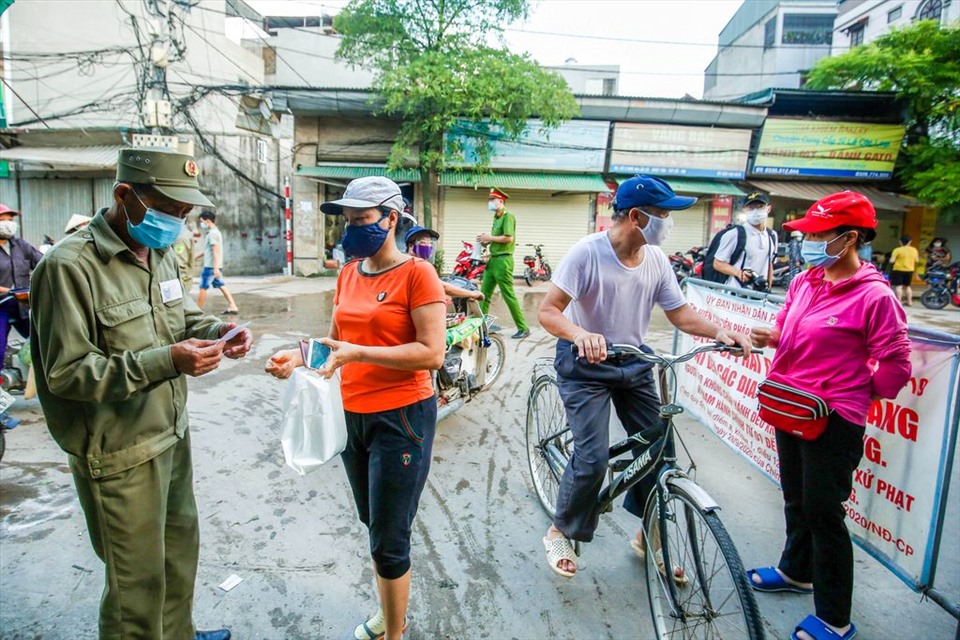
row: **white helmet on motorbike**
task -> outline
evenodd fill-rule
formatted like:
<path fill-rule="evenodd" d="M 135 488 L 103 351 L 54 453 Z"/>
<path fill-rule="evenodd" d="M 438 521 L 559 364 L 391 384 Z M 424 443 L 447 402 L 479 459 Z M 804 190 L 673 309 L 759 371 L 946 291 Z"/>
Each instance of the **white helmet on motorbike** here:
<path fill-rule="evenodd" d="M 795 230 L 791 232 L 790 237 L 793 239 L 802 240 L 803 238 L 803 233 L 797 230 Z"/>

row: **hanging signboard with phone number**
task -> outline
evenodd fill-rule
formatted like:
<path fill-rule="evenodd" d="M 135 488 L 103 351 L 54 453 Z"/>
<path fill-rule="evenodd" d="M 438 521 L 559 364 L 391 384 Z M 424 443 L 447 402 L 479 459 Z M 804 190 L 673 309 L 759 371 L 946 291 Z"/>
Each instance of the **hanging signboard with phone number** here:
<path fill-rule="evenodd" d="M 765 121 L 751 175 L 778 176 L 806 176 L 865 179 L 890 179 L 906 131 L 901 124 L 874 124 L 834 121 L 798 120 L 779 118 L 769 118 Z"/>

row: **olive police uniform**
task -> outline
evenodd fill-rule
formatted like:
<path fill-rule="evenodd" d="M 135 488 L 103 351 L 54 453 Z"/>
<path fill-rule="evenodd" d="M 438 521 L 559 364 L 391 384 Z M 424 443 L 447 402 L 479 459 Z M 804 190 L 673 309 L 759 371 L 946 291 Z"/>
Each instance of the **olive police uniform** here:
<path fill-rule="evenodd" d="M 513 276 L 516 221 L 515 216 L 503 207 L 499 215 L 495 215 L 491 232 L 493 236 L 507 235 L 513 238 L 509 243 L 489 243 L 490 256 L 483 274 L 481 289 L 484 299 L 481 303 L 483 313 L 487 313 L 494 290 L 498 287 L 519 333 L 529 329 L 515 293 Z M 490 197 L 498 197 L 505 200 L 509 197 L 500 190 L 491 189 Z"/>
<path fill-rule="evenodd" d="M 32 279 L 32 345 L 39 398 L 51 435 L 67 453 L 94 550 L 106 565 L 106 582 L 100 610 L 100 638 L 193 639 L 192 605 L 199 546 L 199 527 L 193 488 L 185 377 L 175 369 L 170 345 L 189 338 L 218 339 L 223 323 L 203 313 L 183 291 L 177 260 L 173 249 L 149 250 L 149 268 L 143 264 L 107 223 L 102 209 L 85 229 L 65 239 L 47 253 Z M 186 204 L 210 203 L 197 189 L 196 166 L 191 157 L 163 150 L 123 149 L 119 155 L 117 181 L 152 184 L 157 191 Z"/>

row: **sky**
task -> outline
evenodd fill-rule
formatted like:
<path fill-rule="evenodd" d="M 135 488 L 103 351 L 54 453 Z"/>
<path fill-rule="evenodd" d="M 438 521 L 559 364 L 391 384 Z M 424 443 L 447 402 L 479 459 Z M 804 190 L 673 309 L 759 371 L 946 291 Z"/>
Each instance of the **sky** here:
<path fill-rule="evenodd" d="M 620 65 L 620 95 L 679 98 L 687 94 L 700 99 L 703 91 L 703 72 L 716 52 L 718 35 L 741 4 L 742 0 L 539 0 L 531 3 L 531 15 L 527 21 L 510 25 L 505 35 L 509 48 L 515 52 L 528 52 L 542 65 L 559 65 L 572 58 L 580 65 Z M 254 9 L 265 15 L 303 15 L 334 14 L 347 2 L 340 0 L 247 0 Z"/>

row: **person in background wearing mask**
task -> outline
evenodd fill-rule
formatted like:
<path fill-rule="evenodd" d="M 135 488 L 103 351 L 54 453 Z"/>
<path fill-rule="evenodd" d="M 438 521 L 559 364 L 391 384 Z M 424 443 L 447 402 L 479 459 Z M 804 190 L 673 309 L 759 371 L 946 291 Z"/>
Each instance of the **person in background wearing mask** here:
<path fill-rule="evenodd" d="M 498 189 L 491 188 L 488 201 L 488 210 L 495 214 L 491 233 L 479 234 L 476 239 L 480 243 L 489 245 L 490 257 L 483 274 L 481 289 L 484 299 L 480 308 L 485 315 L 488 311 L 490 302 L 495 289 L 499 287 L 505 303 L 517 327 L 517 332 L 510 337 L 514 339 L 523 339 L 531 334 L 515 293 L 513 276 L 516 223 L 515 216 L 505 208 L 506 194 Z"/>
<path fill-rule="evenodd" d="M 238 308 L 233 297 L 226 287 L 222 277 L 222 271 L 224 260 L 222 234 L 216 224 L 216 214 L 208 209 L 200 213 L 200 226 L 206 233 L 204 245 L 204 260 L 200 278 L 200 291 L 198 297 L 197 304 L 202 308 L 205 303 L 207 292 L 211 285 L 222 293 L 228 306 L 220 315 L 235 315 L 239 313 Z"/>
<path fill-rule="evenodd" d="M 99 211 L 86 229 L 65 238 L 49 251 L 34 273 L 31 292 L 32 330 L 31 344 L 39 401 L 53 439 L 66 452 L 93 549 L 105 565 L 105 585 L 100 605 L 99 631 L 101 640 L 124 638 L 230 640 L 229 630 L 195 632 L 192 611 L 200 542 L 198 514 L 194 494 L 186 376 L 201 376 L 217 368 L 222 357 L 242 358 L 252 346 L 252 334 L 245 329 L 225 343 L 217 340 L 237 325 L 206 316 L 182 290 L 175 256 L 170 249 L 193 206 L 213 206 L 199 189 L 197 165 L 193 157 L 166 149 L 124 148 L 119 153 L 112 205 Z"/>
<path fill-rule="evenodd" d="M 596 499 L 608 469 L 610 402 L 629 435 L 641 432 L 647 440 L 660 436 L 660 400 L 651 366 L 633 357 L 613 362 L 605 360 L 607 343 L 623 343 L 642 347 L 654 306 L 661 306 L 670 322 L 681 331 L 750 349 L 748 336 L 723 331 L 687 304 L 668 260 L 661 248 L 673 224 L 671 212 L 690 208 L 698 199 L 676 195 L 666 182 L 652 176 L 638 175 L 623 182 L 616 191 L 612 228 L 583 238 L 572 247 L 556 269 L 538 314 L 542 327 L 558 338 L 555 363 L 559 388 L 574 441 L 574 451 L 560 482 L 555 519 L 543 539 L 549 568 L 562 577 L 572 577 L 578 568 L 572 540 L 591 542 L 597 527 Z M 639 518 L 656 479 L 651 473 L 627 493 L 624 507 Z M 639 556 L 645 549 L 640 530 L 629 544 Z M 684 577 L 674 570 L 674 578 L 681 583 Z"/>
<path fill-rule="evenodd" d="M 802 270 L 804 263 L 801 252 L 803 234 L 799 231 L 793 231 L 790 235 L 790 240 L 787 247 L 789 265 L 788 270 L 787 287 Z"/>
<path fill-rule="evenodd" d="M 919 251 L 911 245 L 911 237 L 904 234 L 901 238 L 901 245 L 891 252 L 889 259 L 892 265 L 890 277 L 890 284 L 894 289 L 900 302 L 905 306 L 912 306 L 912 300 L 913 296 L 912 285 L 913 276 L 919 259 Z"/>
<path fill-rule="evenodd" d="M 747 287 L 754 277 L 765 277 L 768 284 L 772 282 L 774 258 L 777 254 L 778 243 L 776 235 L 773 231 L 766 228 L 766 220 L 770 215 L 771 209 L 767 195 L 760 192 L 752 192 L 746 197 L 743 210 L 745 224 L 738 226 L 743 230 L 737 229 L 732 232 L 725 233 L 716 252 L 713 266 L 715 270 L 729 276 L 725 284 L 731 286 Z M 738 241 L 743 236 L 742 250 L 737 255 Z"/>
<path fill-rule="evenodd" d="M 858 633 L 851 621 L 854 562 L 851 540 L 845 522 L 844 502 L 850 497 L 854 473 L 863 455 L 865 425 L 873 399 L 895 398 L 911 376 L 910 349 L 905 313 L 876 267 L 860 260 L 857 250 L 862 242 L 874 238 L 878 224 L 873 204 L 861 193 L 846 191 L 828 196 L 811 205 L 804 218 L 783 224 L 785 229 L 805 232 L 802 251 L 809 268 L 792 283 L 773 327 L 754 327 L 750 334 L 755 348 L 777 347 L 769 375 L 770 380 L 819 397 L 830 408 L 826 430 L 811 441 L 777 428 L 775 432 L 784 505 L 786 540 L 778 565 L 747 571 L 751 586 L 756 591 L 813 594 L 815 613 L 802 620 L 791 637 L 800 640 L 849 640 Z"/>
<path fill-rule="evenodd" d="M 435 245 L 435 241 L 439 239 L 439 232 L 420 226 L 413 226 L 405 235 L 406 249 L 407 253 L 431 263 L 432 262 Z M 481 301 L 485 298 L 479 290 L 468 290 L 442 280 L 443 289 L 447 296 L 464 298 Z"/>
<path fill-rule="evenodd" d="M 442 366 L 445 348 L 445 296 L 433 265 L 404 253 L 398 248 L 396 232 L 403 219 L 403 199 L 399 185 L 384 177 L 365 177 L 350 181 L 340 200 L 324 203 L 319 207 L 324 214 L 345 216 L 346 224 L 342 245 L 347 254 L 358 258 L 344 265 L 338 277 L 329 336 L 321 340 L 331 351 L 319 373 L 329 379 L 338 371 L 347 431 L 347 444 L 341 456 L 361 522 L 367 525 L 381 608 L 353 630 L 357 640 L 400 640 L 407 626 L 406 615 L 411 587 L 411 533 L 420 498 L 429 473 L 437 413 L 431 371 Z M 289 378 L 294 368 L 303 364 L 300 349 L 280 351 L 269 360 L 265 371 L 278 378 Z"/>
<path fill-rule="evenodd" d="M 9 328 L 12 324 L 25 339 L 30 337 L 29 308 L 21 303 L 11 294 L 11 289 L 29 289 L 31 273 L 42 257 L 42 253 L 19 236 L 19 227 L 17 219 L 22 214 L 0 203 L 0 368 L 6 355 Z M 0 416 L 0 428 L 12 429 L 19 424 L 19 420 L 3 412 Z"/>
<path fill-rule="evenodd" d="M 934 237 L 926 250 L 927 258 L 927 263 L 926 268 L 940 267 L 944 268 L 950 265 L 952 261 L 952 256 L 951 252 L 946 245 L 946 239 L 941 237 Z"/>

